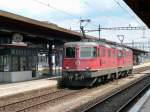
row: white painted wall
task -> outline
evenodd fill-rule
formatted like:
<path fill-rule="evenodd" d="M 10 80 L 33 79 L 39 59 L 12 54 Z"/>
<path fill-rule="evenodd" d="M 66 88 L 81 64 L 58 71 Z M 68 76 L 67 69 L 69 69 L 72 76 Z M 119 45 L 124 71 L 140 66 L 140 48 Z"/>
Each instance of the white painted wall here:
<path fill-rule="evenodd" d="M 3 81 L 6 82 L 11 82 L 11 72 L 3 72 Z"/>
<path fill-rule="evenodd" d="M 3 74 L 5 73 L 1 72 L 0 73 L 0 82 L 4 81 L 3 80 Z"/>
<path fill-rule="evenodd" d="M 17 72 L 11 72 L 11 82 L 17 82 L 22 81 L 31 80 L 32 78 L 32 71 L 21 71 Z"/>
<path fill-rule="evenodd" d="M 33 79 L 32 76 L 32 71 L 20 71 L 16 72 L 0 72 L 0 82 L 16 82 L 25 81 Z"/>

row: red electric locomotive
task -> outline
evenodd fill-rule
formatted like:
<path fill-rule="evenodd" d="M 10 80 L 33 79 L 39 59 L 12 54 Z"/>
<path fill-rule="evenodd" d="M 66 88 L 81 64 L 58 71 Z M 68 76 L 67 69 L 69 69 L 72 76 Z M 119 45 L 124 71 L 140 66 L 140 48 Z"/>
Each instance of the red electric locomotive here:
<path fill-rule="evenodd" d="M 111 79 L 117 78 L 128 74 L 132 72 L 133 67 L 133 63 L 132 58 L 133 60 L 133 54 L 131 50 L 126 48 L 120 47 L 115 46 L 100 42 L 68 42 L 70 43 L 65 43 L 64 47 L 64 51 L 63 70 L 62 79 L 65 85 L 68 86 L 91 86 L 95 83 L 98 83 L 106 80 Z"/>

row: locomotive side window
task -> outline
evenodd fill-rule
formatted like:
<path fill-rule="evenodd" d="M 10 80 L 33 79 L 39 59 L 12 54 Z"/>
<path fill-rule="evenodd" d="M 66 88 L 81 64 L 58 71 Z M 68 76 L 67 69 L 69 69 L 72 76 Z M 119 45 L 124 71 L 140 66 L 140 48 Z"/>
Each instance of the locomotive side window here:
<path fill-rule="evenodd" d="M 126 51 L 124 51 L 124 57 L 126 57 Z"/>
<path fill-rule="evenodd" d="M 116 56 L 116 51 L 117 50 L 113 49 L 113 53 L 114 59 Z"/>
<path fill-rule="evenodd" d="M 111 57 L 111 51 L 112 50 L 108 49 L 108 57 Z"/>
<path fill-rule="evenodd" d="M 102 55 L 104 58 L 105 54 L 105 47 L 102 47 Z"/>
<path fill-rule="evenodd" d="M 68 58 L 75 58 L 75 47 L 67 47 L 66 50 L 65 57 Z"/>
<path fill-rule="evenodd" d="M 96 47 L 81 47 L 80 50 L 80 57 L 83 58 L 87 58 L 96 57 Z"/>
<path fill-rule="evenodd" d="M 118 55 L 119 59 L 120 58 L 123 56 L 123 52 L 119 50 Z"/>
<path fill-rule="evenodd" d="M 98 53 L 97 55 L 99 58 L 100 54 L 100 48 L 98 48 Z"/>

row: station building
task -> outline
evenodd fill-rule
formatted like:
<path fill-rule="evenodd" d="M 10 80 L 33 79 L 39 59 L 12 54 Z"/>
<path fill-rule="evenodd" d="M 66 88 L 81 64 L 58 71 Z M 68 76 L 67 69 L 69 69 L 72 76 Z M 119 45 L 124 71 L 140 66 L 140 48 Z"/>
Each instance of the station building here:
<path fill-rule="evenodd" d="M 3 11 L 0 11 L 0 82 L 13 82 L 24 81 L 38 78 L 43 76 L 44 72 L 47 75 L 51 76 L 55 75 L 59 75 L 58 69 L 62 66 L 63 46 L 64 43 L 70 41 L 77 41 L 81 40 L 82 35 L 79 33 L 75 32 L 59 27 L 56 25 L 51 23 L 43 22 L 31 19 L 14 14 Z"/>

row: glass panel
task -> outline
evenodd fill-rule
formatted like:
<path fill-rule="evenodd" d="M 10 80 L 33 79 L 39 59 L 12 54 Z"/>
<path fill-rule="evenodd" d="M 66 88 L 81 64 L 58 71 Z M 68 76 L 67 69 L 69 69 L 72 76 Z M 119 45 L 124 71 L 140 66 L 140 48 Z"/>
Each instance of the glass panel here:
<path fill-rule="evenodd" d="M 118 51 L 118 56 L 120 59 L 123 55 L 123 52 L 122 51 Z"/>
<path fill-rule="evenodd" d="M 27 70 L 28 66 L 27 68 L 27 62 L 26 57 L 20 57 L 20 71 L 23 71 Z"/>
<path fill-rule="evenodd" d="M 113 49 L 113 55 L 114 59 L 116 56 L 116 51 L 117 50 Z"/>
<path fill-rule="evenodd" d="M 4 63 L 4 71 L 9 71 L 10 70 L 9 65 L 9 56 L 4 56 L 3 60 L 4 59 L 3 61 Z"/>
<path fill-rule="evenodd" d="M 104 58 L 105 55 L 105 47 L 102 48 L 102 54 Z"/>
<path fill-rule="evenodd" d="M 124 51 L 124 57 L 126 57 L 126 51 Z"/>
<path fill-rule="evenodd" d="M 85 58 L 96 57 L 96 47 L 81 47 L 80 50 L 80 57 Z"/>
<path fill-rule="evenodd" d="M 97 56 L 96 53 L 96 47 L 93 47 L 92 50 L 92 57 L 96 57 Z"/>
<path fill-rule="evenodd" d="M 3 56 L 0 56 L 0 71 L 4 71 L 4 66 L 3 63 L 4 65 L 3 60 Z"/>
<path fill-rule="evenodd" d="M 12 71 L 19 71 L 19 58 L 16 56 L 12 56 L 12 63 L 11 68 L 12 66 Z"/>
<path fill-rule="evenodd" d="M 112 50 L 108 49 L 108 57 L 111 57 L 111 51 Z"/>
<path fill-rule="evenodd" d="M 69 58 L 75 58 L 75 47 L 67 47 L 66 50 L 66 56 L 64 57 Z"/>
<path fill-rule="evenodd" d="M 98 58 L 100 55 L 100 48 L 98 48 Z"/>

